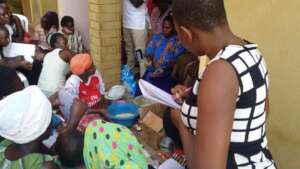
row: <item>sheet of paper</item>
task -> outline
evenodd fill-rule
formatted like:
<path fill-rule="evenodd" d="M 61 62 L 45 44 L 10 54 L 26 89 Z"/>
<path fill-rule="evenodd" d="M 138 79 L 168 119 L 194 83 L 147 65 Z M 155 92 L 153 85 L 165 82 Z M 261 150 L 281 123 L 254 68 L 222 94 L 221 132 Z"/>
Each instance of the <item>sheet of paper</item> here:
<path fill-rule="evenodd" d="M 60 109 L 62 112 L 64 116 L 64 118 L 67 122 L 69 120 L 71 112 L 70 113 L 70 109 L 73 103 L 74 99 L 77 96 L 72 95 L 69 93 L 64 89 L 60 89 L 58 93 L 59 100 L 61 104 Z"/>
<path fill-rule="evenodd" d="M 33 63 L 33 58 L 31 57 L 35 55 L 35 51 L 36 49 L 35 45 L 30 44 L 18 43 L 10 43 L 8 46 L 3 49 L 3 52 L 6 57 L 13 57 L 20 56 L 24 56 L 24 59 L 31 63 Z"/>
<path fill-rule="evenodd" d="M 164 163 L 160 165 L 158 169 L 186 169 L 182 166 L 176 161 L 172 159 L 170 159 L 164 162 Z"/>
<path fill-rule="evenodd" d="M 58 137 L 58 135 L 57 131 L 54 131 L 50 137 L 46 140 L 43 140 L 42 142 L 46 147 L 50 149 L 55 143 Z"/>
<path fill-rule="evenodd" d="M 151 100 L 165 105 L 169 107 L 175 108 L 176 109 L 180 109 L 181 107 L 180 105 L 175 102 L 172 96 L 168 93 L 155 86 L 144 80 L 139 80 L 139 86 L 142 93 L 144 97 Z"/>

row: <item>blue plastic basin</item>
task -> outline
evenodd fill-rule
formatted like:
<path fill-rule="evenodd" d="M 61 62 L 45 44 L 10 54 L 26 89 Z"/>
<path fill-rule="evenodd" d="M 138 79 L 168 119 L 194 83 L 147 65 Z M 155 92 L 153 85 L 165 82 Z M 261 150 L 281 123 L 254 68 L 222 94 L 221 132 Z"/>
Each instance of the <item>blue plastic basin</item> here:
<path fill-rule="evenodd" d="M 108 108 L 108 118 L 112 121 L 119 124 L 123 125 L 130 128 L 131 127 L 135 124 L 138 118 L 139 114 L 139 112 L 138 107 L 131 103 L 112 103 Z M 129 113 L 133 115 L 129 117 L 119 117 L 116 115 L 123 114 L 125 113 Z"/>

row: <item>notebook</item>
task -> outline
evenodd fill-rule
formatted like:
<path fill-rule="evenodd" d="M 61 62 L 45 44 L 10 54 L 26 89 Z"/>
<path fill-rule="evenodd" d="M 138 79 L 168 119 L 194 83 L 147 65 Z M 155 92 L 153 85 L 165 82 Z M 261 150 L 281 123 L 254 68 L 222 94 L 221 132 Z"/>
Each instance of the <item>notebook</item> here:
<path fill-rule="evenodd" d="M 144 97 L 151 100 L 162 104 L 175 109 L 179 109 L 182 107 L 178 104 L 177 104 L 173 98 L 173 96 L 157 87 L 146 81 L 141 79 L 140 81 L 139 79 L 139 86 L 142 93 Z"/>

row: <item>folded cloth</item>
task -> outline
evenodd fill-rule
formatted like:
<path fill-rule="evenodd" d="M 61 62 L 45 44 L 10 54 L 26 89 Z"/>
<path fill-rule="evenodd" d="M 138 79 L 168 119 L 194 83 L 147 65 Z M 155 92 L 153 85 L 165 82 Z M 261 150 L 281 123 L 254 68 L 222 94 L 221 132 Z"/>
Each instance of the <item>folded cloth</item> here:
<path fill-rule="evenodd" d="M 23 90 L 10 95 L 0 101 L 0 135 L 5 138 L 19 144 L 23 144 L 31 142 L 35 140 L 41 136 L 47 129 L 49 127 L 52 115 L 52 109 L 51 104 L 45 95 L 41 91 L 37 86 L 31 86 Z"/>

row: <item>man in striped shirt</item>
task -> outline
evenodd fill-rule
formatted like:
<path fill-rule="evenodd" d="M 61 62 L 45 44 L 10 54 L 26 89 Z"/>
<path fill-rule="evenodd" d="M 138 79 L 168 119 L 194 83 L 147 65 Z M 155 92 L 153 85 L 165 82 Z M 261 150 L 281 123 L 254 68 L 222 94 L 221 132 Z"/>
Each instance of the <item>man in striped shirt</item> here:
<path fill-rule="evenodd" d="M 70 16 L 64 16 L 61 21 L 62 32 L 68 40 L 68 43 L 69 49 L 75 53 L 83 53 L 84 51 L 83 39 L 79 31 L 75 30 L 74 25 L 74 19 Z"/>

